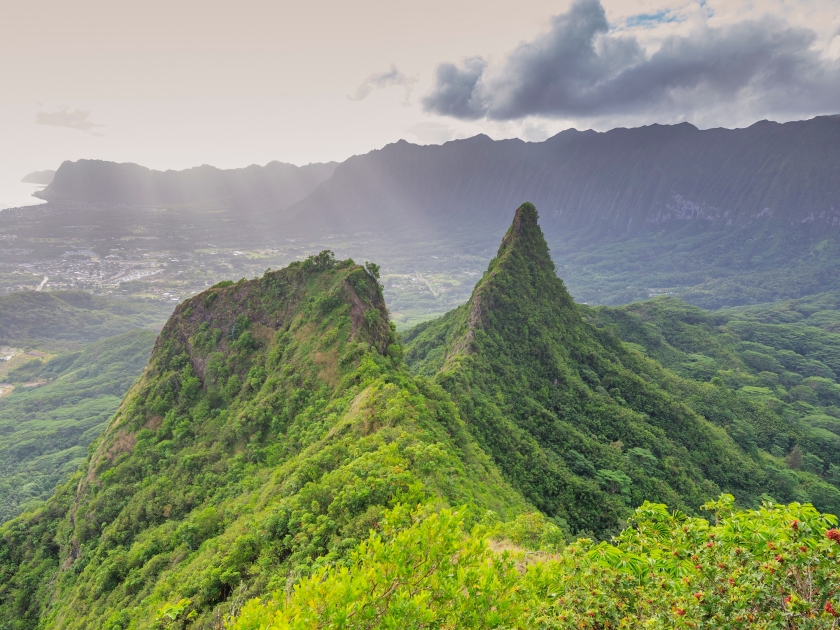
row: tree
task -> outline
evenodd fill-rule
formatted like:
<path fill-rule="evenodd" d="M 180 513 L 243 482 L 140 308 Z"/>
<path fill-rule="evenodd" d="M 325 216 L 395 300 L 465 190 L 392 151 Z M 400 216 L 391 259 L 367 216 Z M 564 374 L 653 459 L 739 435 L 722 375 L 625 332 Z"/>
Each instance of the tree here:
<path fill-rule="evenodd" d="M 798 444 L 792 450 L 786 459 L 786 462 L 789 468 L 794 469 L 801 469 L 803 462 L 803 453 Z"/>

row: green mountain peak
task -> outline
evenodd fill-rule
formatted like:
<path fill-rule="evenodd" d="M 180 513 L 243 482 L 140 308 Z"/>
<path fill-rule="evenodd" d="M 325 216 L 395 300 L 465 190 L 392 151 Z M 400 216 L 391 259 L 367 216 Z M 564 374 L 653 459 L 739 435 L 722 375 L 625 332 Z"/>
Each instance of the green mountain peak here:
<path fill-rule="evenodd" d="M 88 461 L 45 504 L 0 527 L 0 620 L 0 628 L 152 628 L 159 608 L 187 598 L 196 614 L 195 627 L 217 627 L 235 600 L 277 591 L 321 565 L 343 558 L 382 523 L 386 511 L 400 504 L 468 504 L 477 507 L 476 519 L 489 509 L 505 518 L 534 509 L 503 480 L 499 471 L 470 435 L 449 395 L 439 386 L 411 375 L 401 360 L 401 347 L 389 322 L 375 266 L 336 260 L 329 251 L 250 281 L 222 282 L 179 306 L 158 337 L 147 368 L 89 452 Z"/>
<path fill-rule="evenodd" d="M 517 209 L 512 223 L 502 241 L 496 257 L 491 261 L 483 280 L 476 288 L 474 294 L 481 294 L 510 310 L 536 300 L 541 302 L 550 301 L 555 308 L 559 304 L 573 309 L 573 302 L 562 282 L 556 275 L 556 271 L 548 246 L 538 222 L 538 212 L 532 203 L 524 203 Z M 515 301 L 521 299 L 528 301 L 521 304 Z"/>
<path fill-rule="evenodd" d="M 405 335 L 407 360 L 415 371 L 432 377 L 454 397 L 473 435 L 494 460 L 508 480 L 544 513 L 567 522 L 572 531 L 592 531 L 601 535 L 616 531 L 628 505 L 648 499 L 689 510 L 723 489 L 738 494 L 760 493 L 764 473 L 726 435 L 673 395 L 673 384 L 658 365 L 627 349 L 616 337 L 585 322 L 555 271 L 533 204 L 521 205 L 497 253 L 467 304 L 438 320 L 419 326 Z M 660 472 L 652 475 L 641 461 L 649 456 Z"/>
<path fill-rule="evenodd" d="M 475 350 L 476 331 L 480 329 L 486 334 L 493 335 L 497 342 L 507 344 L 510 351 L 516 353 L 550 332 L 544 327 L 560 325 L 564 328 L 580 324 L 580 317 L 562 281 L 557 276 L 544 235 L 538 223 L 538 213 L 533 204 L 524 203 L 516 211 L 511 225 L 503 238 L 496 257 L 492 259 L 482 279 L 476 286 L 464 310 L 457 340 L 450 344 L 446 354 L 447 360 L 452 362 L 457 356 Z M 535 307 L 543 313 L 553 313 L 552 317 L 533 317 Z M 523 345 L 523 335 L 531 340 Z"/>
<path fill-rule="evenodd" d="M 497 253 L 467 304 L 398 338 L 388 319 L 376 265 L 337 260 L 328 251 L 250 281 L 223 282 L 180 305 L 157 339 L 151 359 L 79 470 L 45 503 L 0 526 L 0 630 L 179 627 L 218 628 L 239 614 L 242 601 L 277 592 L 279 605 L 304 584 L 322 584 L 325 569 L 345 575 L 366 552 L 384 548 L 381 539 L 437 513 L 449 524 L 446 507 L 461 506 L 455 530 L 508 521 L 556 544 L 564 532 L 602 539 L 617 534 L 636 507 L 653 501 L 689 513 L 726 490 L 745 505 L 757 505 L 765 493 L 796 497 L 803 479 L 838 505 L 836 488 L 779 468 L 778 460 L 739 447 L 723 424 L 737 414 L 764 422 L 770 415 L 740 403 L 724 382 L 686 381 L 606 330 L 591 325 L 592 313 L 574 304 L 554 269 L 533 204 L 521 205 Z M 409 547 L 393 565 L 396 571 L 421 565 Z M 357 573 L 359 593 L 370 598 L 369 573 Z M 363 595 L 347 597 L 336 619 L 349 619 L 348 611 Z M 453 562 L 435 560 L 423 573 L 435 576 Z M 311 611 L 339 591 L 307 599 Z M 386 572 L 376 578 L 392 593 L 395 579 Z M 765 367 L 772 357 L 751 353 Z M 656 304 L 639 306 L 651 318 Z"/>
<path fill-rule="evenodd" d="M 510 253 L 518 251 L 524 256 L 531 258 L 533 263 L 538 266 L 554 270 L 554 265 L 551 259 L 546 241 L 538 222 L 539 218 L 537 210 L 533 204 L 525 202 L 515 212 L 512 224 L 503 238 L 497 255 L 499 259 Z"/>

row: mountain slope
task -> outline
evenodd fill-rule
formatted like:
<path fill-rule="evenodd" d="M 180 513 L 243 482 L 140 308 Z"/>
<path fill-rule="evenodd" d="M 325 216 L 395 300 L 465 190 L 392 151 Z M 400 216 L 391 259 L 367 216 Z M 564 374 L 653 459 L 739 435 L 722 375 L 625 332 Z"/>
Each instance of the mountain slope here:
<path fill-rule="evenodd" d="M 567 130 L 543 142 L 529 143 L 518 140 L 494 141 L 482 135 L 437 146 L 417 146 L 401 141 L 364 155 L 352 157 L 340 165 L 330 179 L 291 209 L 299 215 L 295 228 L 335 232 L 389 228 L 406 223 L 413 227 L 448 229 L 457 226 L 505 225 L 508 209 L 528 197 L 541 209 L 547 233 L 595 226 L 625 233 L 647 233 L 692 221 L 723 228 L 749 225 L 761 220 L 835 227 L 840 223 L 840 184 L 832 167 L 840 158 L 840 115 L 782 124 L 762 120 L 746 129 L 699 129 L 687 123 L 614 130 L 603 132 Z"/>
<path fill-rule="evenodd" d="M 386 276 L 409 277 L 429 273 L 429 260 L 461 300 L 468 296 L 456 288 L 468 265 L 452 252 L 478 254 L 483 266 L 509 224 L 509 209 L 530 198 L 541 209 L 544 229 L 559 271 L 576 301 L 594 304 L 621 304 L 665 293 L 676 295 L 707 309 L 796 298 L 840 287 L 840 185 L 834 166 L 840 159 L 840 116 L 826 116 L 783 124 L 763 121 L 744 129 L 698 129 L 689 124 L 660 125 L 603 132 L 567 130 L 543 142 L 493 141 L 485 135 L 426 147 L 400 141 L 340 163 L 297 168 L 277 163 L 226 172 L 209 167 L 161 173 L 130 165 L 96 162 L 65 163 L 46 194 L 50 198 L 110 202 L 104 209 L 59 200 L 42 211 L 61 215 L 75 237 L 80 224 L 99 224 L 106 216 L 109 235 L 140 227 L 164 236 L 170 246 L 198 250 L 210 243 L 239 249 L 306 243 L 307 255 L 329 246 L 354 257 L 373 241 L 388 244 L 375 254 Z M 417 300 L 411 284 L 399 297 L 411 296 L 411 311 L 439 313 L 452 304 L 441 305 L 436 288 Z M 167 213 L 135 210 L 141 204 L 166 205 Z"/>
<path fill-rule="evenodd" d="M 468 303 L 436 321 L 416 327 L 406 335 L 408 361 L 417 372 L 432 376 L 451 394 L 477 440 L 491 454 L 508 479 L 544 513 L 566 519 L 574 531 L 589 530 L 602 534 L 616 529 L 628 505 L 651 499 L 687 509 L 723 489 L 750 505 L 764 492 L 790 493 L 761 459 L 748 456 L 723 429 L 706 420 L 726 403 L 711 389 L 691 392 L 699 401 L 688 405 L 684 384 L 677 376 L 620 343 L 616 337 L 585 322 L 556 274 L 532 204 L 524 204 Z M 828 508 L 838 509 L 838 491 L 823 483 L 830 498 Z"/>
<path fill-rule="evenodd" d="M 840 158 L 840 115 L 780 124 L 764 120 L 744 129 L 699 129 L 687 123 L 615 129 L 605 132 L 567 130 L 542 142 L 524 142 L 518 139 L 494 141 L 485 135 L 428 146 L 413 145 L 403 140 L 339 163 L 315 164 L 299 167 L 277 162 L 224 171 L 207 165 L 182 171 L 154 171 L 137 165 L 91 160 L 62 163 L 51 184 L 38 195 L 49 200 L 145 204 L 233 200 L 280 209 L 293 204 L 289 214 L 276 217 L 278 226 L 287 231 L 315 234 L 394 229 L 407 226 L 439 231 L 459 226 L 506 226 L 508 208 L 529 197 L 541 208 L 547 233 L 597 226 L 624 233 L 646 233 L 695 221 L 722 228 L 770 222 L 828 227 L 840 226 L 840 186 L 833 166 Z"/>
<path fill-rule="evenodd" d="M 483 135 L 438 146 L 418 146 L 402 141 L 341 163 L 332 177 L 275 222 L 275 230 L 320 236 L 372 232 L 406 242 L 407 252 L 416 238 L 445 234 L 461 249 L 493 250 L 508 221 L 508 209 L 529 198 L 541 209 L 544 229 L 558 267 L 576 301 L 616 305 L 664 293 L 678 295 L 707 309 L 796 298 L 840 287 L 840 183 L 833 168 L 840 158 L 840 116 L 827 116 L 784 124 L 762 121 L 744 129 L 698 129 L 686 123 L 597 132 L 568 130 L 537 144 L 514 140 L 494 141 Z"/>
<path fill-rule="evenodd" d="M 96 160 L 80 160 L 62 163 L 49 185 L 35 195 L 49 201 L 66 201 L 132 204 L 179 204 L 203 202 L 228 202 L 243 206 L 269 206 L 278 210 L 303 198 L 331 175 L 337 163 L 311 164 L 301 167 L 274 161 L 263 166 L 253 165 L 245 168 L 225 170 L 206 165 L 181 171 L 155 171 L 132 163 L 118 163 Z"/>
<path fill-rule="evenodd" d="M 840 334 L 813 327 L 808 323 L 766 323 L 786 312 L 776 306 L 709 313 L 674 298 L 659 298 L 654 300 L 616 308 L 597 307 L 584 310 L 586 320 L 609 329 L 685 379 L 701 383 L 714 383 L 719 390 L 726 390 L 728 413 L 715 419 L 748 452 L 764 451 L 767 461 L 791 477 L 795 471 L 813 473 L 801 477 L 807 496 L 800 496 L 797 500 L 809 500 L 834 513 L 840 511 L 839 496 L 830 486 L 814 483 L 815 477 L 836 485 L 840 482 L 840 346 Z"/>
<path fill-rule="evenodd" d="M 446 586 L 448 596 L 463 594 L 461 580 L 475 575 L 454 567 L 464 536 L 471 526 L 493 526 L 521 540 L 548 539 L 555 552 L 564 532 L 615 535 L 639 504 L 662 535 L 651 554 L 668 547 L 667 563 L 648 566 L 659 589 L 661 576 L 702 570 L 689 558 L 673 556 L 674 533 L 689 554 L 708 546 L 707 523 L 693 522 L 699 537 L 685 541 L 684 515 L 644 501 L 662 501 L 691 513 L 722 490 L 732 491 L 743 505 L 755 505 L 768 493 L 779 500 L 812 500 L 840 512 L 840 490 L 807 470 L 783 470 L 776 457 L 738 446 L 724 420 L 744 411 L 756 425 L 768 417 L 748 401 L 740 404 L 726 383 L 686 380 L 611 333 L 587 322 L 556 275 L 533 205 L 524 203 L 468 304 L 410 332 L 403 348 L 388 319 L 376 265 L 338 261 L 327 251 L 252 281 L 224 282 L 179 305 L 156 341 L 148 367 L 126 397 L 81 470 L 46 503 L 0 527 L 0 630 L 43 628 L 145 628 L 174 623 L 214 629 L 228 623 L 246 599 L 276 593 L 275 605 L 301 583 L 308 589 L 347 578 L 356 585 L 365 549 L 382 550 L 378 538 L 439 512 L 454 528 L 443 551 L 422 552 L 423 544 L 396 550 L 400 570 Z M 825 520 L 809 508 L 773 510 L 793 539 L 800 540 L 790 518 L 806 517 L 826 568 L 835 556 Z M 590 578 L 606 575 L 601 564 L 634 552 L 582 541 Z M 403 583 L 385 578 L 375 558 L 363 581 L 380 602 Z M 346 589 L 336 594 L 341 608 L 333 621 L 350 618 L 354 600 Z M 764 589 L 766 562 L 750 550 L 757 585 Z M 246 627 L 265 627 L 259 607 L 251 607 Z M 552 609 L 556 591 L 553 579 L 538 595 Z M 779 583 L 761 599 L 778 603 Z M 683 585 L 674 606 L 694 597 Z M 323 601 L 303 602 L 316 617 Z M 717 509 L 731 513 L 732 501 L 724 497 Z M 457 520 L 442 509 L 462 505 Z M 507 567 L 510 559 L 502 555 L 494 566 Z M 756 548 L 770 554 L 764 537 Z M 626 570 L 640 566 L 628 556 Z M 740 558 L 730 570 L 743 573 Z"/>
<path fill-rule="evenodd" d="M 154 300 L 132 299 L 113 299 L 109 297 L 97 296 L 81 291 L 58 291 L 50 292 L 22 291 L 0 297 L 0 344 L 16 346 L 30 345 L 52 347 L 75 347 L 137 328 L 146 327 L 159 329 L 171 312 L 171 305 Z"/>
<path fill-rule="evenodd" d="M 21 179 L 21 183 L 29 183 L 45 185 L 49 185 L 52 181 L 55 175 L 55 171 L 49 170 L 45 170 L 41 171 L 37 171 L 29 173 Z"/>
<path fill-rule="evenodd" d="M 189 597 L 198 615 L 196 624 L 216 627 L 237 601 L 285 587 L 320 563 L 340 560 L 397 503 L 465 503 L 510 516 L 528 509 L 527 503 L 503 481 L 498 471 L 470 437 L 447 393 L 429 381 L 411 376 L 402 365 L 379 287 L 373 272 L 325 253 L 250 282 L 224 283 L 180 305 L 159 336 L 144 376 L 132 388 L 83 468 L 42 507 L 0 528 L 0 628 L 138 628 L 151 626 L 158 607 Z"/>

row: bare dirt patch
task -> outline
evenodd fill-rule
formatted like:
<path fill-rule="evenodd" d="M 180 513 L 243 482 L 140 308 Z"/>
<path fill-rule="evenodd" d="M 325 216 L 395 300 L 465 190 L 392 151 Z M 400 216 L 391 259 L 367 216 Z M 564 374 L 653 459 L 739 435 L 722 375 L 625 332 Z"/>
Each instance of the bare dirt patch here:
<path fill-rule="evenodd" d="M 106 456 L 109 460 L 114 458 L 121 453 L 131 451 L 136 443 L 136 438 L 134 434 L 123 431 L 120 431 L 112 443 L 108 448 L 106 452 Z"/>
<path fill-rule="evenodd" d="M 312 358 L 313 362 L 319 370 L 318 374 L 318 378 L 332 387 L 336 386 L 339 380 L 338 357 L 337 351 L 334 349 L 327 352 L 315 352 Z"/>

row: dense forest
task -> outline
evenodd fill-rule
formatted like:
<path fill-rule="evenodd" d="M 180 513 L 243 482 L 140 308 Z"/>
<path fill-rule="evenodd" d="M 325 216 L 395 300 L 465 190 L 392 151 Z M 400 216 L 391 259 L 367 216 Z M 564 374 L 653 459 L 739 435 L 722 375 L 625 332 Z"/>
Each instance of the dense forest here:
<path fill-rule="evenodd" d="M 14 516 L 22 510 L 48 498 L 56 487 L 74 473 L 85 460 L 88 446 L 102 431 L 118 407 L 125 393 L 144 368 L 156 335 L 148 330 L 136 330 L 95 342 L 78 351 L 63 353 L 46 362 L 35 359 L 11 371 L 6 380 L 18 387 L 0 402 L 0 523 Z"/>
<path fill-rule="evenodd" d="M 337 260 L 328 250 L 252 281 L 224 282 L 179 305 L 153 346 L 151 359 L 79 469 L 44 502 L 0 526 L 0 628 L 244 628 L 497 627 L 835 627 L 840 604 L 835 591 L 838 551 L 840 403 L 840 343 L 825 295 L 810 301 L 709 313 L 670 297 L 618 308 L 577 306 L 558 277 L 533 205 L 524 203 L 467 304 L 399 336 L 389 319 L 376 264 Z"/>
<path fill-rule="evenodd" d="M 623 517 L 624 506 L 652 499 L 682 509 L 692 509 L 723 488 L 746 505 L 755 505 L 765 494 L 784 501 L 811 500 L 821 509 L 840 514 L 840 490 L 815 472 L 834 480 L 830 463 L 817 464 L 817 454 L 836 453 L 835 435 L 828 431 L 824 442 L 804 438 L 826 429 L 790 429 L 788 416 L 761 396 L 763 379 L 743 361 L 752 359 L 750 348 L 742 361 L 733 358 L 732 373 L 719 374 L 714 361 L 667 352 L 663 334 L 670 333 L 682 351 L 711 353 L 713 344 L 755 348 L 755 340 L 738 344 L 724 333 L 695 325 L 693 349 L 673 332 L 681 316 L 695 324 L 689 314 L 714 320 L 715 316 L 676 300 L 656 300 L 618 309 L 576 307 L 555 272 L 532 207 L 522 206 L 498 253 L 468 303 L 438 320 L 417 326 L 406 334 L 407 362 L 418 372 L 434 378 L 453 395 L 480 443 L 524 495 L 545 513 L 568 520 L 574 531 L 592 531 L 602 536 L 613 531 Z M 800 346 L 800 355 L 766 332 L 761 338 L 780 347 L 769 352 L 790 354 L 787 364 L 805 373 L 778 377 L 795 380 L 801 395 L 819 406 L 814 387 L 828 388 L 819 412 L 830 411 L 835 374 Z M 664 347 L 650 355 L 618 340 L 620 336 L 586 322 L 587 316 L 596 322 L 619 320 L 627 310 L 651 311 L 663 304 L 675 306 L 642 329 Z M 789 468 L 781 459 L 793 449 L 810 464 Z M 829 363 L 832 345 L 813 340 Z M 630 322 L 618 332 L 635 343 Z M 746 328 L 759 337 L 761 324 L 747 324 Z M 773 438 L 779 441 L 769 457 L 756 447 L 770 450 Z M 774 392 L 790 401 L 790 394 L 777 388 Z M 807 411 L 799 404 L 799 416 L 807 417 Z M 817 330 L 825 338 L 834 334 Z"/>

